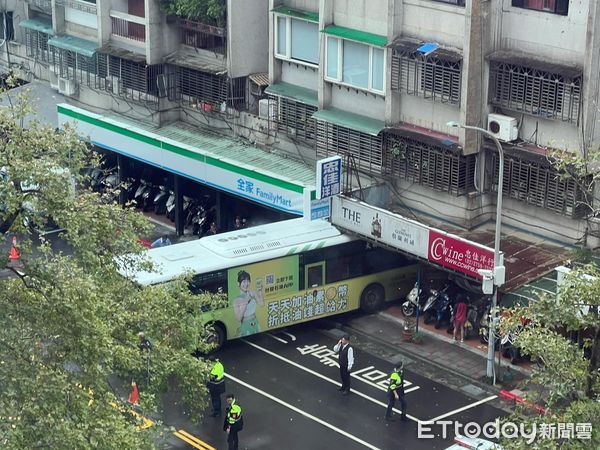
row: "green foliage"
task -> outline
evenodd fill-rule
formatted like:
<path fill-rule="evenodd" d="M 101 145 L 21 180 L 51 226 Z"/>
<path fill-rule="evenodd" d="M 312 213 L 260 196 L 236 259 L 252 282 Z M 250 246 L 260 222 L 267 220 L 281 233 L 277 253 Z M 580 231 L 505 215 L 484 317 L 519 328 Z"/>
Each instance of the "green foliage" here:
<path fill-rule="evenodd" d="M 143 288 L 136 286 L 117 272 L 115 255 L 138 254 L 143 250 L 136 240 L 151 230 L 147 220 L 132 209 L 106 203 L 96 194 L 72 187 L 71 176 L 79 185 L 83 180 L 80 170 L 97 160 L 69 127 L 61 134 L 32 120 L 25 129 L 22 125 L 35 108 L 24 95 L 10 101 L 4 96 L 9 107 L 0 109 L 0 165 L 7 175 L 0 179 L 0 226 L 7 232 L 2 236 L 5 241 L 18 232 L 22 268 L 9 268 L 6 255 L 0 262 L 2 272 L 12 271 L 12 276 L 0 280 L 0 447 L 8 449 L 40 448 L 61 449 L 142 449 L 153 448 L 154 430 L 138 431 L 131 416 L 110 405 L 128 394 L 130 380 L 136 380 L 140 389 L 141 404 L 146 412 L 159 411 L 161 394 L 177 385 L 191 420 L 198 420 L 206 403 L 205 380 L 208 374 L 208 363 L 190 356 L 196 348 L 207 349 L 197 314 L 202 303 L 213 303 L 215 299 L 191 294 L 184 279 L 165 285 Z M 65 231 L 61 237 L 69 246 L 68 256 L 43 239 L 39 243 L 21 221 L 25 206 L 35 220 L 41 222 L 50 215 Z M 148 359 L 138 349 L 140 330 L 154 343 Z M 139 258 L 127 258 L 121 264 L 140 266 Z"/>
<path fill-rule="evenodd" d="M 160 4 L 162 9 L 165 13 L 179 16 L 222 27 L 226 22 L 226 0 L 160 0 Z"/>
<path fill-rule="evenodd" d="M 600 432 L 598 424 L 600 409 L 600 319 L 598 313 L 600 294 L 600 272 L 596 266 L 590 265 L 571 271 L 559 287 L 558 295 L 543 295 L 525 307 L 516 307 L 503 317 L 500 331 L 514 333 L 514 344 L 536 364 L 529 383 L 538 394 L 529 398 L 534 403 L 542 404 L 550 410 L 550 415 L 543 418 L 530 416 L 523 410 L 517 410 L 508 420 L 527 424 L 547 422 L 556 424 L 560 422 L 591 423 L 595 425 L 592 441 L 558 441 L 548 440 L 536 441 L 534 446 L 513 440 L 505 443 L 511 449 L 539 448 L 544 449 L 566 448 L 571 449 L 600 448 Z M 568 339 L 567 335 L 575 335 L 580 338 L 575 341 Z M 529 322 L 523 325 L 525 317 Z"/>

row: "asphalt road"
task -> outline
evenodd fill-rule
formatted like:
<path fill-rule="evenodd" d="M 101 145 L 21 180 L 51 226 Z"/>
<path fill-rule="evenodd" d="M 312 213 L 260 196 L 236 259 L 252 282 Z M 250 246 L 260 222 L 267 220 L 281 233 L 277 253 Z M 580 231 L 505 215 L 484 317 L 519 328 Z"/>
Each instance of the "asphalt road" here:
<path fill-rule="evenodd" d="M 487 395 L 474 398 L 438 383 L 410 370 L 410 364 L 405 371 L 409 421 L 386 422 L 384 418 L 386 403 L 386 381 L 393 364 L 355 347 L 355 364 L 352 376 L 352 395 L 341 396 L 337 389 L 340 385 L 337 359 L 331 348 L 338 340 L 334 336 L 316 329 L 314 325 L 305 325 L 292 328 L 284 332 L 270 334 L 266 333 L 231 342 L 221 350 L 219 356 L 225 367 L 227 379 L 227 391 L 234 393 L 243 409 L 245 426 L 240 435 L 240 449 L 342 449 L 346 450 L 363 449 L 446 449 L 454 436 L 454 428 L 449 428 L 446 438 L 442 437 L 442 426 L 426 424 L 430 421 L 451 420 L 463 423 L 475 422 L 481 425 L 503 415 L 502 411 L 491 405 L 495 397 Z M 206 417 L 202 424 L 184 423 L 185 419 L 172 410 L 166 421 L 202 440 L 206 446 L 196 443 L 192 445 L 176 437 L 171 440 L 172 448 L 227 449 L 226 436 L 222 429 L 222 420 Z M 423 435 L 438 435 L 433 438 L 419 438 L 419 426 Z"/>

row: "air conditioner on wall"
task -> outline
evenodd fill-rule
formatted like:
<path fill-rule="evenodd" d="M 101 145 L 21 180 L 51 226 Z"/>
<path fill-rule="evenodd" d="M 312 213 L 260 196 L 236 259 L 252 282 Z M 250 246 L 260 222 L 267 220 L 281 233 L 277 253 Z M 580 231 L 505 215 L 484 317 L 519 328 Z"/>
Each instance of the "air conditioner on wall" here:
<path fill-rule="evenodd" d="M 276 108 L 277 106 L 275 102 L 269 99 L 263 99 L 259 101 L 259 117 L 263 119 L 267 119 L 270 121 L 276 121 Z"/>
<path fill-rule="evenodd" d="M 78 92 L 78 85 L 76 81 L 59 77 L 58 82 L 58 92 L 66 96 L 70 96 L 73 97 L 77 96 Z"/>
<path fill-rule="evenodd" d="M 516 140 L 518 137 L 518 122 L 516 118 L 499 114 L 488 114 L 488 124 L 487 128 L 499 141 L 510 142 Z"/>
<path fill-rule="evenodd" d="M 49 72 L 49 77 L 50 87 L 53 89 L 58 90 L 59 88 L 59 77 L 58 73 L 51 68 Z"/>

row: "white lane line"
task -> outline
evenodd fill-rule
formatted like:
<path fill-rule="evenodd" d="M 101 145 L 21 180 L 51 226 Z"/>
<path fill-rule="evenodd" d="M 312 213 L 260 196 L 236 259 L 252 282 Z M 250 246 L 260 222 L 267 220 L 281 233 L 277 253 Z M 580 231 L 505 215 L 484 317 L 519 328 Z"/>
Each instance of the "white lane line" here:
<path fill-rule="evenodd" d="M 275 402 L 280 404 L 291 410 L 296 412 L 350 439 L 372 450 L 380 450 L 379 448 L 343 430 L 338 428 L 333 425 L 298 408 L 288 403 L 283 401 L 276 397 L 237 378 L 229 374 L 225 374 L 226 377 L 243 386 L 270 399 Z"/>
<path fill-rule="evenodd" d="M 240 339 L 245 343 L 259 350 L 298 368 L 324 380 L 337 386 L 341 386 L 341 383 L 325 376 L 317 372 L 307 368 L 295 362 L 257 345 L 244 339 Z M 374 403 L 387 408 L 387 404 L 371 397 L 359 391 L 352 389 L 352 393 L 362 397 Z M 415 417 L 407 414 L 406 417 L 418 423 L 422 423 L 422 421 Z M 400 414 L 402 411 L 395 408 L 392 410 Z"/>
<path fill-rule="evenodd" d="M 281 338 L 277 337 L 270 333 L 267 333 L 267 335 L 276 340 L 285 344 L 287 344 L 289 343 L 285 340 Z"/>
<path fill-rule="evenodd" d="M 469 409 L 497 398 L 497 395 L 494 395 L 465 406 L 461 408 L 454 410 L 439 416 L 433 419 L 432 419 L 422 423 L 426 424 L 430 424 L 439 420 Z"/>

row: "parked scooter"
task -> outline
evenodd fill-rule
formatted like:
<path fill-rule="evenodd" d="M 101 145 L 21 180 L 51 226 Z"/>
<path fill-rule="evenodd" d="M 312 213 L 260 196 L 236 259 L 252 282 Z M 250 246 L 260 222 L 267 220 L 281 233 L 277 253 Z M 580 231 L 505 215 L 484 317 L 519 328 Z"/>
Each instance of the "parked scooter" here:
<path fill-rule="evenodd" d="M 159 215 L 167 213 L 167 202 L 169 198 L 170 192 L 165 185 L 159 185 L 159 191 L 154 198 L 153 202 L 154 206 L 154 210 L 155 214 L 159 214 Z"/>
<path fill-rule="evenodd" d="M 426 305 L 423 309 L 425 317 L 424 320 L 425 324 L 435 321 L 435 328 L 439 329 L 445 321 L 449 321 L 452 313 L 452 307 L 453 303 L 446 291 L 450 285 L 448 283 L 443 289 L 438 292 L 431 290 L 432 294 L 427 301 Z M 433 293 L 436 292 L 435 297 Z"/>
<path fill-rule="evenodd" d="M 425 305 L 430 294 L 430 288 L 423 288 L 423 285 L 417 295 L 418 283 L 415 283 L 414 287 L 410 291 L 401 307 L 402 314 L 406 317 L 411 317 L 416 315 L 417 310 L 418 308 L 422 312 Z M 430 284 L 431 287 L 431 281 Z"/>

